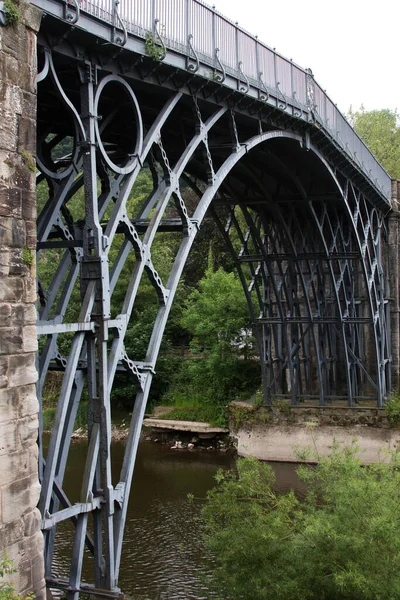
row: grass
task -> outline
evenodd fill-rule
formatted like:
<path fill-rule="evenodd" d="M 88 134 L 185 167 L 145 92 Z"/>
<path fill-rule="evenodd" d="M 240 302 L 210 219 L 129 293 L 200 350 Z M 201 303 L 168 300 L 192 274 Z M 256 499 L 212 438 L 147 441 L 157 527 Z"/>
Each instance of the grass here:
<path fill-rule="evenodd" d="M 175 407 L 172 411 L 161 415 L 157 418 L 164 419 L 183 420 L 201 422 L 207 422 L 212 426 L 226 428 L 228 423 L 227 414 L 225 406 L 207 403 L 198 395 L 194 395 L 189 398 L 182 395 L 177 395 L 169 405 Z"/>
<path fill-rule="evenodd" d="M 88 402 L 81 402 L 79 405 L 77 415 L 75 421 L 73 430 L 82 429 L 87 430 L 87 418 Z M 50 407 L 43 410 L 43 430 L 48 431 L 53 427 L 56 411 L 56 407 Z"/>

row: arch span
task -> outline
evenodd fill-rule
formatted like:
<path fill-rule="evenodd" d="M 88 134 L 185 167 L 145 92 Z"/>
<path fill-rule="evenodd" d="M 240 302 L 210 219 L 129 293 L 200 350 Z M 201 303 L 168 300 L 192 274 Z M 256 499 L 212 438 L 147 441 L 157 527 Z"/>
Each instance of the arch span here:
<path fill-rule="evenodd" d="M 46 574 L 49 581 L 68 588 L 70 597 L 79 595 L 85 544 L 94 555 L 94 586 L 116 591 L 127 505 L 142 421 L 168 316 L 189 254 L 207 215 L 212 215 L 238 268 L 256 334 L 266 404 L 270 404 L 274 396 L 288 396 L 293 404 L 314 399 L 322 405 L 344 396 L 350 406 L 368 396 L 381 405 L 390 386 L 387 306 L 382 244 L 386 221 L 360 189 L 311 142 L 306 129 L 297 131 L 268 119 L 250 118 L 224 100 L 218 106 L 197 94 L 187 95 L 161 87 L 149 103 L 150 86 L 107 73 L 94 64 L 67 68 L 46 50 L 45 68 L 39 78 L 39 102 L 38 253 L 40 313 L 38 331 L 41 336 L 39 398 L 49 371 L 60 371 L 61 383 L 55 421 L 46 455 L 41 451 L 42 492 L 40 501 L 45 535 Z M 116 485 L 111 470 L 111 394 L 117 369 L 132 375 L 137 388 L 122 469 Z M 89 442 L 80 501 L 67 498 L 63 484 L 71 437 L 83 390 L 87 389 Z M 140 325 L 137 308 L 145 280 L 151 283 L 157 308 L 145 355 L 131 355 L 125 343 L 128 333 Z M 71 566 L 66 583 L 51 578 L 56 524 L 70 518 L 75 523 Z M 175 235 L 175 256 L 161 261 L 154 241 L 165 234 Z M 93 534 L 88 533 L 88 515 L 93 517 Z M 71 93 L 78 72 L 81 87 Z"/>

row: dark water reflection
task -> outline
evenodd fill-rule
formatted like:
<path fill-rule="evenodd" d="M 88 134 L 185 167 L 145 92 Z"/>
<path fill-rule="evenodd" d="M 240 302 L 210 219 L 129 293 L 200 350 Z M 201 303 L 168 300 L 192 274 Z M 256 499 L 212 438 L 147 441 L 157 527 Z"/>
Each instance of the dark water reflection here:
<path fill-rule="evenodd" d="M 207 575 L 210 569 L 210 558 L 206 558 L 201 544 L 198 517 L 202 502 L 207 492 L 214 484 L 214 476 L 219 468 L 232 468 L 235 459 L 228 455 L 213 451 L 195 452 L 171 449 L 166 446 L 143 441 L 139 447 L 127 517 L 119 583 L 122 591 L 135 600 L 199 600 L 212 597 L 207 589 Z M 80 476 L 86 452 L 86 442 L 76 440 L 71 448 L 65 482 L 65 488 L 72 498 L 79 494 Z M 56 546 L 57 550 L 56 567 L 60 574 L 66 574 L 67 562 L 70 549 L 70 524 L 62 524 L 57 531 Z M 293 464 L 276 464 L 272 466 L 276 473 L 278 488 L 283 491 L 299 487 Z M 123 442 L 115 442 L 112 449 L 113 472 L 117 474 L 122 463 L 124 447 Z M 91 580 L 91 558 L 85 557 L 84 578 Z M 188 492 L 198 499 L 192 503 L 187 500 Z"/>

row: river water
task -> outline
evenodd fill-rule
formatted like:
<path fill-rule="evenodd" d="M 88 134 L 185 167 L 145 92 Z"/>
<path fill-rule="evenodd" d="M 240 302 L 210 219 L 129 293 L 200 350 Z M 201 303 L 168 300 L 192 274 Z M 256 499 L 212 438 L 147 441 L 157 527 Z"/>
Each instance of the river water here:
<path fill-rule="evenodd" d="M 202 451 L 174 450 L 165 445 L 142 441 L 139 447 L 127 517 L 119 583 L 121 590 L 134 600 L 200 600 L 213 597 L 206 585 L 212 559 L 207 557 L 201 543 L 200 528 L 198 518 L 200 509 L 207 492 L 214 484 L 214 477 L 218 469 L 232 468 L 235 462 L 232 456 L 216 451 Z M 86 452 L 86 442 L 74 441 L 71 447 L 65 481 L 65 489 L 72 498 L 78 495 L 81 482 L 80 474 Z M 67 562 L 71 549 L 69 524 L 64 523 L 57 527 L 55 569 L 58 575 L 66 575 Z M 274 467 L 277 479 L 277 487 L 282 491 L 299 487 L 293 464 L 275 463 Z M 119 472 L 124 450 L 123 442 L 115 442 L 112 447 L 113 473 Z M 86 556 L 83 574 L 90 581 L 91 559 Z M 189 502 L 186 496 L 190 493 L 196 497 L 195 502 Z"/>

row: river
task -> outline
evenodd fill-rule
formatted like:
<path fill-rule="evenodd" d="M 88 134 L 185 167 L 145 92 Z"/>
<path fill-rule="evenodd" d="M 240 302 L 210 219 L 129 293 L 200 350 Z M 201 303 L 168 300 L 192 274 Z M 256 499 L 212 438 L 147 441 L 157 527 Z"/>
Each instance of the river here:
<path fill-rule="evenodd" d="M 208 490 L 214 485 L 214 476 L 219 468 L 227 469 L 234 465 L 234 457 L 217 451 L 202 451 L 174 450 L 165 445 L 142 441 L 139 447 L 127 517 L 119 583 L 122 591 L 134 600 L 200 600 L 212 597 L 207 587 L 207 575 L 210 571 L 211 558 L 206 556 L 202 546 L 198 518 L 200 508 Z M 71 497 L 78 497 L 81 480 L 80 476 L 86 451 L 86 442 L 74 441 L 71 447 L 65 479 L 65 489 Z M 58 575 L 65 574 L 66 562 L 71 550 L 69 530 L 70 524 L 64 523 L 57 527 L 55 569 Z M 274 467 L 277 479 L 277 487 L 282 491 L 299 486 L 293 464 L 276 463 Z M 122 461 L 124 446 L 122 442 L 114 442 L 112 448 L 113 472 L 118 473 Z M 83 575 L 87 572 L 89 580 L 91 558 L 86 556 Z M 196 497 L 195 502 L 189 502 L 186 496 L 190 493 Z"/>

